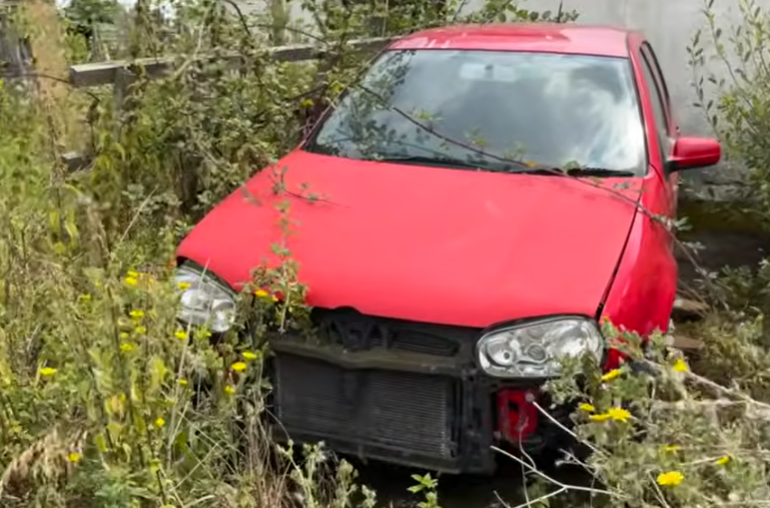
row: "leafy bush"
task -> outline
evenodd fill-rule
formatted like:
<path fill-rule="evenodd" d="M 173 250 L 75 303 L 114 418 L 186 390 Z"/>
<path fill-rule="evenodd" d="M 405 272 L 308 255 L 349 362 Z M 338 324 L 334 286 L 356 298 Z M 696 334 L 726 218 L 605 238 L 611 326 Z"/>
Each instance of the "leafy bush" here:
<path fill-rule="evenodd" d="M 727 164 L 746 167 L 749 180 L 745 186 L 748 191 L 749 205 L 754 213 L 766 213 L 770 206 L 768 185 L 767 140 L 763 133 L 768 126 L 768 100 L 766 88 L 770 71 L 766 65 L 767 41 L 770 36 L 767 13 L 752 0 L 733 0 L 732 4 L 740 14 L 742 21 L 734 26 L 723 26 L 714 10 L 714 0 L 704 0 L 705 29 L 695 31 L 690 44 L 687 48 L 694 74 L 693 86 L 698 100 L 697 104 L 723 144 Z"/>

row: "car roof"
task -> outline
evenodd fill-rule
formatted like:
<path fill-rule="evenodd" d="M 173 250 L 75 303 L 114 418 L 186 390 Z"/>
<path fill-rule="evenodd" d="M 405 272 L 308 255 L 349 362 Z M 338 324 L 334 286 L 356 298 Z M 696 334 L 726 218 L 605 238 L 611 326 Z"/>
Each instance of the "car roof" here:
<path fill-rule="evenodd" d="M 523 51 L 594 55 L 599 56 L 629 57 L 628 38 L 632 31 L 606 26 L 548 23 L 497 23 L 489 24 L 459 25 L 422 30 L 411 34 L 396 41 L 390 45 L 388 49 L 448 49 L 471 50 Z"/>

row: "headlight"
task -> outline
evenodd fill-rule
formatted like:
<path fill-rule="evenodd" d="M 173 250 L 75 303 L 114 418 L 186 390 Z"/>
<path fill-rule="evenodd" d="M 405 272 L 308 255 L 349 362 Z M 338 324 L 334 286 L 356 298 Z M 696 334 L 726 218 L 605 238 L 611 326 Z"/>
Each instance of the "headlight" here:
<path fill-rule="evenodd" d="M 220 284 L 211 276 L 196 270 L 188 266 L 183 265 L 178 268 L 175 278 L 177 286 L 182 288 L 181 301 L 181 307 L 178 317 L 184 323 L 197 326 L 207 325 L 211 331 L 221 333 L 227 331 L 232 327 L 235 317 L 236 306 L 233 291 Z"/>
<path fill-rule="evenodd" d="M 535 378 L 559 376 L 561 369 L 561 360 L 566 357 L 579 357 L 586 353 L 593 355 L 600 362 L 603 353 L 604 345 L 603 337 L 593 321 L 578 317 L 564 317 L 526 323 L 498 329 L 486 334 L 478 341 L 476 350 L 479 366 L 490 376 L 504 378 Z"/>

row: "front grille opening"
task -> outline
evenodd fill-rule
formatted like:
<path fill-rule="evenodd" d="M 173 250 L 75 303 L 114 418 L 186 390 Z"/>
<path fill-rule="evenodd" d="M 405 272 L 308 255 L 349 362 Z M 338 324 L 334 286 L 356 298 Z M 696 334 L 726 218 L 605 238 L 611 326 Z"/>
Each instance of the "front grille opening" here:
<path fill-rule="evenodd" d="M 392 344 L 393 348 L 419 353 L 450 357 L 456 355 L 459 349 L 459 345 L 443 337 L 428 333 L 419 331 L 403 330 L 396 330 L 393 335 Z"/>
<path fill-rule="evenodd" d="M 291 355 L 279 355 L 274 358 L 276 376 L 273 412 L 290 436 L 292 431 L 311 434 L 348 443 L 351 447 L 362 446 L 376 446 L 397 453 L 410 453 L 445 459 L 457 458 L 459 451 L 459 421 L 457 413 L 460 403 L 460 389 L 455 379 L 440 376 L 380 370 L 349 371 L 323 361 Z"/>
<path fill-rule="evenodd" d="M 458 354 L 464 342 L 472 343 L 477 335 L 475 331 L 454 327 L 411 322 L 365 315 L 350 309 L 329 310 L 315 308 L 312 315 L 313 323 L 321 336 L 338 344 L 351 351 L 358 351 L 381 347 L 437 356 L 452 357 Z"/>
<path fill-rule="evenodd" d="M 373 326 L 371 330 L 367 341 L 370 347 L 382 347 L 386 345 L 386 333 L 382 326 Z"/>

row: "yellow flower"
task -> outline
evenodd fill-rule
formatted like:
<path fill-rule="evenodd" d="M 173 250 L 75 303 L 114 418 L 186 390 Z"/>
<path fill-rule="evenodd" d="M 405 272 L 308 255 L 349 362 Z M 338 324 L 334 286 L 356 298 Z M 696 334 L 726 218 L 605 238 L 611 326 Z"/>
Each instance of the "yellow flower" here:
<path fill-rule="evenodd" d="M 120 350 L 124 352 L 131 352 L 135 350 L 136 350 L 136 344 L 129 342 L 125 342 L 120 345 Z"/>
<path fill-rule="evenodd" d="M 730 460 L 730 457 L 728 456 L 723 456 L 715 461 L 715 464 L 718 465 L 722 466 L 727 464 Z"/>
<path fill-rule="evenodd" d="M 183 387 L 188 385 L 188 381 L 186 379 L 182 378 L 180 378 L 177 382 L 178 385 Z"/>
<path fill-rule="evenodd" d="M 246 351 L 242 353 L 242 357 L 246 360 L 250 361 L 258 358 L 258 355 L 253 352 L 249 351 Z"/>
<path fill-rule="evenodd" d="M 677 445 L 667 445 L 664 447 L 664 451 L 669 452 L 675 452 L 679 450 L 681 446 Z"/>
<path fill-rule="evenodd" d="M 186 340 L 187 338 L 187 333 L 183 330 L 177 330 L 175 333 L 175 337 L 180 340 Z"/>
<path fill-rule="evenodd" d="M 141 319 L 145 315 L 143 311 L 141 310 L 133 310 L 130 312 L 130 316 L 135 319 Z"/>
<path fill-rule="evenodd" d="M 83 303 L 85 303 L 91 301 L 92 297 L 90 294 L 83 294 L 79 296 L 79 300 Z"/>
<path fill-rule="evenodd" d="M 677 359 L 673 366 L 673 370 L 677 372 L 685 372 L 689 371 L 689 368 L 687 364 L 683 359 L 679 358 L 680 359 Z"/>
<path fill-rule="evenodd" d="M 242 372 L 243 371 L 247 368 L 247 364 L 244 362 L 239 362 L 232 363 L 231 367 L 234 371 L 238 372 Z"/>
<path fill-rule="evenodd" d="M 129 333 L 127 332 L 121 332 L 119 335 L 120 339 L 124 340 L 129 338 Z"/>
<path fill-rule="evenodd" d="M 137 278 L 137 280 L 140 276 L 140 273 L 136 271 L 130 270 L 126 273 L 127 277 Z"/>
<path fill-rule="evenodd" d="M 661 473 L 657 478 L 657 484 L 664 486 L 675 486 L 680 484 L 684 480 L 684 476 L 681 472 L 677 471 L 668 471 L 670 472 Z"/>
<path fill-rule="evenodd" d="M 165 424 L 165 420 L 161 417 L 160 417 L 155 420 L 154 425 L 159 428 L 164 426 Z"/>
<path fill-rule="evenodd" d="M 589 415 L 589 418 L 593 421 L 598 422 L 602 422 L 606 421 L 612 417 L 609 414 L 605 413 L 601 414 L 597 414 Z"/>
<path fill-rule="evenodd" d="M 183 290 L 183 291 L 188 289 L 191 287 L 191 283 L 187 282 L 178 282 L 177 285 L 178 289 Z"/>
<path fill-rule="evenodd" d="M 130 276 L 128 276 L 124 278 L 124 282 L 129 286 L 136 286 L 139 284 L 139 280 L 137 278 Z"/>
<path fill-rule="evenodd" d="M 622 408 L 612 408 L 607 411 L 607 415 L 611 418 L 617 421 L 626 422 L 631 415 L 630 412 Z"/>
<path fill-rule="evenodd" d="M 44 367 L 39 370 L 40 375 L 47 377 L 53 376 L 57 371 L 57 369 L 49 367 Z"/>
<path fill-rule="evenodd" d="M 586 412 L 595 412 L 595 408 L 593 405 L 586 403 L 582 403 L 579 405 L 579 409 Z"/>
<path fill-rule="evenodd" d="M 235 392 L 235 388 L 233 387 L 234 386 L 228 385 L 224 387 L 224 391 L 226 395 L 233 395 Z"/>
<path fill-rule="evenodd" d="M 618 377 L 623 373 L 620 369 L 613 369 L 604 374 L 601 378 L 601 381 L 606 382 L 612 381 L 613 380 Z"/>
<path fill-rule="evenodd" d="M 135 328 L 136 333 L 142 335 L 146 333 L 147 331 L 146 327 L 140 325 Z"/>
<path fill-rule="evenodd" d="M 278 302 L 278 298 L 274 295 L 273 295 L 262 289 L 257 289 L 254 293 L 256 297 L 264 299 L 268 299 L 274 302 Z"/>
<path fill-rule="evenodd" d="M 73 451 L 68 454 L 67 459 L 70 463 L 75 463 L 79 462 L 82 457 L 80 453 Z"/>

